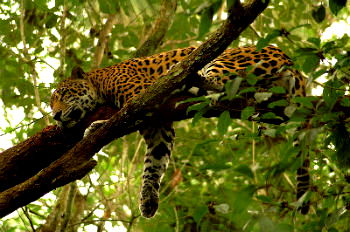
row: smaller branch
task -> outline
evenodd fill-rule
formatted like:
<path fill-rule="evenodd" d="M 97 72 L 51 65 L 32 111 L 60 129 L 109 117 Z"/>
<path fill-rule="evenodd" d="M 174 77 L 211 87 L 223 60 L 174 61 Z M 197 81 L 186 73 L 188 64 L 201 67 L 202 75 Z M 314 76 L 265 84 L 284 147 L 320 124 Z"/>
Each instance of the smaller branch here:
<path fill-rule="evenodd" d="M 117 14 L 110 14 L 103 28 L 100 33 L 97 46 L 96 47 L 94 57 L 94 62 L 92 66 L 92 68 L 98 68 L 100 65 L 101 64 L 108 40 L 108 36 L 111 32 L 113 28 L 113 27 L 117 22 Z"/>
<path fill-rule="evenodd" d="M 26 45 L 26 41 L 24 27 L 24 17 L 25 13 L 24 4 L 24 0 L 21 0 L 20 11 L 21 9 L 20 20 L 20 26 L 19 24 L 21 38 L 23 45 L 23 46 L 24 61 L 28 62 L 31 59 L 27 60 L 28 56 L 28 50 Z"/>
<path fill-rule="evenodd" d="M 77 189 L 76 194 L 74 200 L 74 210 L 70 220 L 70 224 L 67 227 L 69 228 L 68 231 L 77 231 L 77 228 L 74 228 L 70 225 L 78 223 L 83 216 L 85 210 L 87 205 L 87 196 L 83 195 Z"/>
<path fill-rule="evenodd" d="M 60 65 L 58 74 L 60 79 L 65 77 L 65 65 L 66 47 L 66 40 L 67 36 L 66 33 L 66 29 L 65 25 L 67 13 L 67 8 L 65 0 L 63 0 L 63 9 L 60 24 L 60 37 L 61 35 L 60 42 Z"/>
<path fill-rule="evenodd" d="M 38 231 L 41 232 L 47 232 L 54 231 L 60 227 L 62 223 L 61 224 L 62 219 L 61 215 L 64 215 L 64 209 L 66 204 L 69 188 L 68 184 L 67 186 L 62 187 L 60 192 L 56 199 L 55 205 L 53 206 L 49 206 L 47 207 L 53 208 L 49 215 L 47 217 L 44 223 L 40 226 Z"/>
<path fill-rule="evenodd" d="M 28 224 L 26 222 L 20 213 L 17 211 L 18 215 L 22 222 L 24 227 L 25 227 L 27 232 L 28 231 L 30 230 L 28 229 L 26 224 Z"/>
<path fill-rule="evenodd" d="M 261 37 L 252 25 L 249 26 L 249 27 L 257 37 L 258 38 L 260 39 Z"/>
<path fill-rule="evenodd" d="M 28 220 L 30 224 L 32 231 L 35 232 L 36 231 L 33 224 L 32 219 L 31 220 L 30 216 L 28 212 L 28 208 L 27 207 L 23 207 L 25 208 L 22 208 L 22 210 L 24 214 Z"/>
<path fill-rule="evenodd" d="M 65 205 L 66 206 L 64 209 L 64 217 L 61 224 L 61 228 L 60 228 L 62 232 L 66 231 L 68 224 L 70 221 L 73 208 L 73 204 L 75 197 L 77 189 L 75 182 L 73 182 L 69 184 L 69 189 L 67 199 Z"/>
<path fill-rule="evenodd" d="M 119 222 L 130 223 L 130 221 L 117 219 L 97 219 L 95 220 L 87 220 L 77 223 L 69 225 L 69 227 L 70 227 L 82 224 L 93 224 L 97 222 Z"/>
<path fill-rule="evenodd" d="M 312 83 L 316 83 L 315 84 L 320 86 L 324 88 L 327 88 L 337 90 L 346 91 L 346 89 L 337 88 L 329 86 L 325 86 L 327 85 L 321 83 L 314 80 L 313 82 L 312 80 Z"/>
<path fill-rule="evenodd" d="M 156 20 L 152 29 L 149 35 L 146 40 L 142 43 L 135 53 L 133 57 L 141 57 L 149 55 L 154 53 L 159 46 L 165 36 L 165 35 L 173 20 L 175 13 L 177 5 L 177 0 L 162 0 L 160 9 L 159 16 Z"/>

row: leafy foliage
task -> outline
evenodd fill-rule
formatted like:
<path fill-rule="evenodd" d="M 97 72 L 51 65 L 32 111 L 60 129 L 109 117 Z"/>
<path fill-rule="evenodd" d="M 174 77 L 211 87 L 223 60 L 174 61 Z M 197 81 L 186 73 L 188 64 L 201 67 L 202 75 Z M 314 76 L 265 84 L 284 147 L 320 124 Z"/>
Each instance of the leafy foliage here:
<path fill-rule="evenodd" d="M 116 141 L 107 146 L 95 156 L 98 165 L 91 174 L 80 181 L 56 190 L 0 221 L 1 231 L 28 231 L 55 223 L 56 228 L 68 231 L 115 231 L 118 227 L 130 231 L 331 231 L 349 231 L 349 165 L 349 136 L 347 123 L 340 112 L 332 112 L 335 102 L 349 92 L 350 43 L 347 35 L 325 39 L 321 36 L 331 24 L 348 18 L 350 7 L 346 0 L 298 1 L 271 1 L 270 6 L 231 46 L 255 44 L 260 48 L 272 43 L 282 48 L 295 62 L 295 66 L 310 78 L 309 92 L 316 85 L 311 81 L 327 80 L 322 84 L 325 107 L 318 108 L 313 115 L 313 96 L 293 99 L 293 118 L 288 122 L 278 126 L 263 124 L 258 129 L 256 123 L 248 121 L 257 109 L 248 105 L 241 113 L 241 120 L 230 120 L 228 112 L 223 112 L 218 119 L 201 119 L 210 101 L 205 98 L 191 100 L 200 102 L 189 109 L 198 112 L 192 121 L 183 121 L 176 124 L 177 138 L 170 166 L 162 185 L 160 210 L 152 220 L 141 219 L 138 208 L 138 200 L 145 146 L 139 135 L 132 134 Z M 59 81 L 70 74 L 72 67 L 80 65 L 87 71 L 91 69 L 99 36 L 109 15 L 116 14 L 118 19 L 108 39 L 101 66 L 106 66 L 131 58 L 133 53 L 146 38 L 159 12 L 161 0 L 104 1 L 60 0 L 53 1 L 31 0 L 16 1 L 9 0 L 0 2 L 0 103 L 3 107 L 0 128 L 16 144 L 42 128 L 48 123 L 42 118 L 49 110 L 49 100 L 51 92 Z M 211 0 L 179 0 L 176 14 L 158 51 L 200 44 L 210 32 L 217 28 L 225 17 L 227 6 L 235 1 Z M 294 156 L 300 151 L 308 150 L 311 158 L 312 187 L 308 197 L 311 202 L 311 212 L 305 216 L 298 213 L 295 195 L 295 174 L 302 161 Z M 230 99 L 257 92 L 256 76 L 247 76 L 248 87 L 236 82 L 227 83 L 226 90 Z M 270 103 L 269 108 L 291 105 L 285 101 L 277 101 Z M 281 87 L 272 87 L 269 92 L 275 94 L 283 94 L 287 91 Z M 299 136 L 304 143 L 296 149 L 292 144 L 294 139 Z M 309 123 L 311 129 L 307 131 L 296 130 L 303 123 Z M 53 222 L 53 218 L 69 214 L 69 218 Z M 259 117 L 264 118 L 279 117 L 269 112 Z M 341 104 L 349 106 L 349 100 L 343 99 Z"/>

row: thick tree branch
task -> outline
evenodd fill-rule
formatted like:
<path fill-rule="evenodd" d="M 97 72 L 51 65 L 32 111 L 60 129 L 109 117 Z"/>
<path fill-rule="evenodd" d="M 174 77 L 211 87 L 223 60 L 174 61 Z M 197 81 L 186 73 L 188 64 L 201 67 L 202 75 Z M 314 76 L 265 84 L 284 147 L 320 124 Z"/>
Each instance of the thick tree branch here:
<path fill-rule="evenodd" d="M 11 186 L 13 177 L 16 181 L 17 176 L 10 176 L 6 173 L 16 173 L 17 169 L 23 181 L 29 177 L 28 173 L 34 173 L 42 168 L 46 167 L 48 163 L 53 162 L 58 156 L 71 148 L 77 140 L 81 139 L 81 133 L 67 137 L 68 133 L 62 133 L 58 128 L 51 126 L 37 135 L 27 140 L 23 146 L 16 146 L 6 151 L 0 155 L 0 164 L 6 160 L 10 160 L 10 166 L 5 163 L 4 166 L 7 172 L 1 172 L 1 182 Z M 218 117 L 224 111 L 229 111 L 232 118 L 240 118 L 242 110 L 248 106 L 254 106 L 256 109 L 256 113 L 262 114 L 268 112 L 273 112 L 277 115 L 283 115 L 284 108 L 279 108 L 271 109 L 266 106 L 276 99 L 258 104 L 256 104 L 253 98 L 237 98 L 227 102 L 220 102 L 211 108 L 202 116 L 207 117 Z M 136 131 L 146 124 L 146 126 L 148 121 L 160 121 L 163 117 L 173 121 L 177 121 L 193 117 L 193 112 L 186 114 L 187 108 L 194 103 L 181 104 L 175 108 L 177 102 L 187 99 L 187 97 L 182 96 L 169 99 L 161 106 L 153 117 L 146 120 L 140 120 L 139 124 L 130 124 L 127 128 L 127 130 L 121 129 L 120 134 L 123 135 Z M 115 111 L 113 108 L 105 107 L 101 107 L 98 112 L 93 115 L 97 118 L 88 119 L 86 124 L 97 119 L 107 118 Z M 19 187 L 24 184 L 20 184 L 0 194 L 0 203 L 2 198 L 7 203 L 6 196 L 13 196 L 19 200 L 28 196 L 22 195 L 13 195 L 12 191 L 17 192 Z M 327 112 L 326 106 L 322 101 L 322 97 L 319 97 L 311 103 L 314 105 L 314 110 L 310 113 L 310 117 L 319 111 Z M 341 99 L 339 99 L 335 105 L 332 111 L 342 113 L 345 119 L 350 117 L 350 107 L 341 106 Z M 47 168 L 38 174 L 44 179 L 55 179 L 57 175 L 51 175 L 51 169 Z M 42 191 L 44 187 L 48 187 L 50 190 L 54 188 L 53 186 L 42 186 L 47 182 L 39 180 L 38 188 Z M 73 162 L 76 166 L 80 162 L 75 162 L 76 157 L 69 157 L 66 161 L 62 161 L 60 165 L 66 162 Z M 67 176 L 73 171 L 74 165 L 68 165 Z M 39 144 L 28 142 L 37 137 L 37 141 L 43 140 Z M 24 187 L 32 188 L 34 186 L 30 184 Z M 35 156 L 36 152 L 42 154 L 42 156 Z M 14 155 L 16 151 L 20 152 L 18 156 Z M 42 139 L 49 135 L 48 140 Z M 0 214 L 3 206 L 0 204 Z M 78 177 L 71 176 L 74 180 Z M 43 158 L 45 162 L 39 162 Z M 23 154 L 25 159 L 21 160 Z M 49 140 L 49 144 L 44 143 Z M 90 148 L 84 150 L 88 152 Z M 29 182 L 36 179 L 32 178 Z M 87 127 L 85 125 L 80 128 Z M 124 122 L 120 121 L 121 125 Z M 32 165 L 37 163 L 37 166 Z M 29 192 L 25 191 L 26 195 Z M 265 121 L 271 123 L 271 121 Z"/>
<path fill-rule="evenodd" d="M 105 145 L 115 139 L 131 132 L 143 126 L 143 119 L 146 111 L 153 111 L 149 106 L 156 106 L 161 104 L 160 99 L 164 99 L 186 81 L 186 77 L 190 77 L 194 73 L 216 57 L 225 50 L 225 49 L 233 40 L 238 38 L 239 34 L 267 7 L 268 1 L 257 0 L 248 3 L 242 6 L 238 0 L 229 10 L 229 16 L 222 26 L 216 32 L 211 35 L 209 40 L 203 44 L 170 71 L 167 77 L 162 78 L 145 92 L 145 94 L 139 97 L 127 105 L 117 113 L 103 126 L 91 135 L 85 138 L 62 156 L 36 175 L 25 181 L 15 186 L 0 193 L 0 216 L 4 216 L 19 207 L 27 204 L 55 188 L 63 185 L 77 179 L 81 178 L 95 166 L 96 162 L 89 159 Z"/>
<path fill-rule="evenodd" d="M 56 126 L 49 126 L 28 139 L 20 143 L 15 146 L 4 151 L 0 155 L 0 162 L 1 166 L 0 173 L 0 192 L 16 185 L 24 181 L 46 167 L 52 162 L 57 159 L 81 139 L 85 128 L 93 121 L 101 119 L 108 119 L 114 114 L 116 110 L 108 107 L 103 107 L 91 114 L 87 116 L 81 126 L 72 131 L 62 131 Z"/>

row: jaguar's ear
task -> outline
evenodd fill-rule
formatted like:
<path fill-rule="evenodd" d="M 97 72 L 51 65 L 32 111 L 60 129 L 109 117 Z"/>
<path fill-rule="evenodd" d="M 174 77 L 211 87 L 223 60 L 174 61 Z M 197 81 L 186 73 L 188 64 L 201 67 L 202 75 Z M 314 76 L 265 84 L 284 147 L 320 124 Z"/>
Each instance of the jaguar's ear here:
<path fill-rule="evenodd" d="M 71 74 L 71 78 L 74 79 L 83 79 L 85 75 L 85 73 L 81 67 L 79 66 L 75 66 L 72 70 Z"/>

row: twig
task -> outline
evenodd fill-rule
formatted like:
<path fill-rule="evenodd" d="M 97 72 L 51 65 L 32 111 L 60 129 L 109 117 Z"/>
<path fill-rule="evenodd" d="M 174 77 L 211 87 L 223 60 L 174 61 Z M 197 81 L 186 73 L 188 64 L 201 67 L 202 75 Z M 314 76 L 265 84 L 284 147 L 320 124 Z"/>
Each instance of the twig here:
<path fill-rule="evenodd" d="M 25 221 L 23 217 L 19 212 L 17 209 L 17 211 L 18 215 L 22 222 L 24 227 L 29 231 L 29 229 L 27 229 L 26 221 Z"/>
<path fill-rule="evenodd" d="M 175 228 L 175 232 L 179 232 L 179 226 L 180 224 L 178 215 L 175 205 L 173 208 L 175 216 L 175 220 L 176 224 Z"/>
<path fill-rule="evenodd" d="M 30 66 L 32 74 L 31 77 L 32 77 L 34 93 L 35 101 L 36 105 L 39 110 L 44 116 L 48 114 L 45 111 L 41 106 L 41 100 L 38 88 L 37 87 L 37 77 L 38 75 L 36 71 L 34 62 L 31 59 L 28 50 L 26 42 L 24 24 L 24 17 L 25 13 L 24 4 L 24 0 L 21 0 L 20 8 L 21 12 L 20 17 L 20 26 L 19 24 L 21 38 L 23 45 L 23 51 L 24 61 Z M 49 126 L 49 119 L 46 117 L 44 117 L 46 127 L 48 124 Z"/>
<path fill-rule="evenodd" d="M 128 222 L 128 225 L 127 232 L 131 231 L 133 224 L 133 223 L 135 220 L 136 219 L 141 216 L 139 215 L 134 215 L 130 218 L 132 219 Z"/>
<path fill-rule="evenodd" d="M 252 139 L 252 169 L 254 176 L 254 181 L 256 185 L 258 183 L 256 173 L 256 150 L 255 152 L 256 148 L 256 141 L 254 137 Z M 253 120 L 252 125 L 252 134 L 255 134 L 255 130 L 256 124 Z"/>
<path fill-rule="evenodd" d="M 311 81 L 317 85 L 322 86 L 320 87 L 327 88 L 337 90 L 346 91 L 346 89 L 337 88 L 329 86 L 327 86 L 314 80 L 315 81 Z"/>
<path fill-rule="evenodd" d="M 255 35 L 260 39 L 261 37 L 252 25 L 248 25 L 250 26 L 248 28 L 252 30 Z"/>
<path fill-rule="evenodd" d="M 30 125 L 35 123 L 40 120 L 46 117 L 49 113 L 46 113 L 45 115 L 40 118 L 36 119 L 35 119 L 32 121 L 26 124 L 18 126 L 7 132 L 2 134 L 0 134 L 0 137 L 5 135 L 8 134 L 9 134 L 21 128 L 30 126 Z"/>
<path fill-rule="evenodd" d="M 90 220 L 82 221 L 78 223 L 71 224 L 67 227 L 71 227 L 82 224 L 92 224 L 98 222 L 119 222 L 130 223 L 130 221 L 117 219 L 93 219 L 95 220 Z"/>
<path fill-rule="evenodd" d="M 67 13 L 67 9 L 66 2 L 67 1 L 63 0 L 63 9 L 61 18 L 60 23 L 60 46 L 60 64 L 58 73 L 59 77 L 60 78 L 64 78 L 65 74 L 65 65 L 66 47 L 66 31 L 65 24 Z"/>
<path fill-rule="evenodd" d="M 32 231 L 35 232 L 36 231 L 33 224 L 32 220 L 29 215 L 28 212 L 28 208 L 26 207 L 22 207 L 24 208 L 21 208 L 24 214 L 28 220 L 30 224 Z"/>

